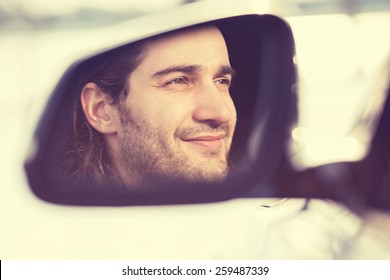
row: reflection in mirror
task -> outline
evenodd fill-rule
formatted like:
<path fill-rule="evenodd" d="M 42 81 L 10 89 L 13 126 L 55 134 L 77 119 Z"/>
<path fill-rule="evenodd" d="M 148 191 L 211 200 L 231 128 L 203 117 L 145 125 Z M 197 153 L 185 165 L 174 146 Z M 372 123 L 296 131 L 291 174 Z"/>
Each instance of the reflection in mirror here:
<path fill-rule="evenodd" d="M 161 183 L 174 181 L 209 183 L 218 182 L 226 178 L 228 171 L 228 156 L 236 123 L 236 111 L 229 90 L 235 72 L 230 63 L 225 42 L 219 29 L 214 24 L 180 31 L 144 41 L 99 57 L 89 65 L 82 86 L 80 98 L 75 104 L 74 132 L 68 153 L 69 175 L 86 178 L 100 188 L 110 183 L 122 188 L 145 188 Z M 198 42 L 195 46 L 192 42 Z"/>
<path fill-rule="evenodd" d="M 273 16 L 249 15 L 218 20 L 179 29 L 120 46 L 90 57 L 73 65 L 58 84 L 37 131 L 38 153 L 25 165 L 31 186 L 37 195 L 49 201 L 82 204 L 114 204 L 116 199 L 124 194 L 141 195 L 150 193 L 160 195 L 152 199 L 164 203 L 219 200 L 237 196 L 259 184 L 263 185 L 262 195 L 283 196 L 271 187 L 273 180 L 289 170 L 286 159 L 287 142 L 290 134 L 290 129 L 296 118 L 296 97 L 292 90 L 295 80 L 295 71 L 293 63 L 294 48 L 290 28 L 281 20 Z M 91 194 L 105 194 L 94 202 Z M 108 194 L 120 195 L 108 202 Z M 138 196 L 138 203 L 146 203 Z M 122 204 L 137 202 L 126 200 Z"/>

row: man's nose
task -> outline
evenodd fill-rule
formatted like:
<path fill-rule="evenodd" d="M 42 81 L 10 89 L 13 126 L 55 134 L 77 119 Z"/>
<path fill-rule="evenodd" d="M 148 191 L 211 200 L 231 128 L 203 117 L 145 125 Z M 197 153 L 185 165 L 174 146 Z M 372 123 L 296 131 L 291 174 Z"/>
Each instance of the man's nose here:
<path fill-rule="evenodd" d="M 199 86 L 195 95 L 196 101 L 196 105 L 195 109 L 193 113 L 193 120 L 200 122 L 207 122 L 211 124 L 218 125 L 222 123 L 226 123 L 231 120 L 235 113 L 235 109 L 228 90 L 224 89 L 219 89 L 215 83 L 212 80 L 211 82 L 205 83 L 201 86 Z"/>

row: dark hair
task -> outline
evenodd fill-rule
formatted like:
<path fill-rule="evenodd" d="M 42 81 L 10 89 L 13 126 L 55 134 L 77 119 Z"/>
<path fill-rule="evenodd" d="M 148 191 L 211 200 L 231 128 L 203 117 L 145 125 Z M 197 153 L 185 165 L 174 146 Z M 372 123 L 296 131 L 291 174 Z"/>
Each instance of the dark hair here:
<path fill-rule="evenodd" d="M 118 107 L 129 94 L 129 79 L 131 74 L 138 66 L 144 58 L 146 51 L 146 44 L 142 42 L 137 42 L 104 53 L 91 58 L 84 62 L 83 68 L 86 69 L 79 80 L 78 91 L 75 95 L 73 110 L 73 135 L 69 138 L 63 164 L 65 169 L 65 178 L 78 181 L 81 179 L 88 182 L 102 186 L 108 182 L 117 182 L 121 180 L 115 175 L 115 170 L 110 158 L 105 148 L 104 136 L 89 125 L 81 105 L 80 94 L 83 88 L 87 83 L 91 82 L 96 84 L 100 90 L 109 96 L 113 105 Z"/>

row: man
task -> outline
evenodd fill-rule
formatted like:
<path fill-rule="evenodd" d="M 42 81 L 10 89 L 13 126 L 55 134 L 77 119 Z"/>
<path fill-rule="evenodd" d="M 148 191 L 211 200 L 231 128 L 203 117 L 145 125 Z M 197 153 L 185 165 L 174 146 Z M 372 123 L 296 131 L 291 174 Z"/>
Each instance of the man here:
<path fill-rule="evenodd" d="M 72 174 L 87 178 L 100 185 L 113 181 L 129 188 L 141 187 L 159 182 L 216 182 L 224 180 L 228 173 L 228 157 L 236 122 L 236 111 L 228 90 L 235 72 L 230 65 L 227 48 L 223 36 L 216 26 L 203 26 L 175 32 L 141 42 L 137 44 L 117 50 L 93 61 L 90 66 L 93 70 L 87 75 L 81 90 L 80 100 L 76 103 L 74 119 L 74 135 L 72 148 L 68 152 L 67 166 L 73 166 Z"/>

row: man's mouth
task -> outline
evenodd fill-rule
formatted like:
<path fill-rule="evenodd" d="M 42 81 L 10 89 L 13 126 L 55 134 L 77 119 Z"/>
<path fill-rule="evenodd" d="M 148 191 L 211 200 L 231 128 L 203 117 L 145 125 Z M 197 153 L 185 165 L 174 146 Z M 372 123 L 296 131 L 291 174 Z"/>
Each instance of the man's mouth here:
<path fill-rule="evenodd" d="M 183 141 L 194 145 L 197 147 L 201 148 L 205 148 L 210 151 L 217 152 L 222 148 L 223 144 L 223 140 L 225 137 L 224 133 L 219 135 L 206 135 L 191 137 L 183 139 L 181 140 Z"/>

